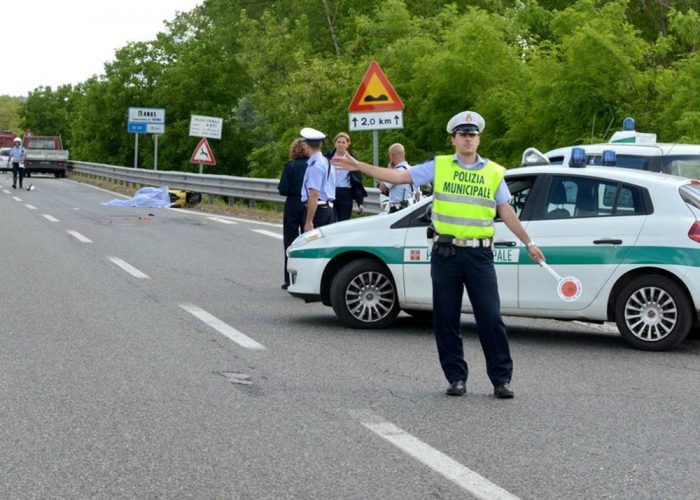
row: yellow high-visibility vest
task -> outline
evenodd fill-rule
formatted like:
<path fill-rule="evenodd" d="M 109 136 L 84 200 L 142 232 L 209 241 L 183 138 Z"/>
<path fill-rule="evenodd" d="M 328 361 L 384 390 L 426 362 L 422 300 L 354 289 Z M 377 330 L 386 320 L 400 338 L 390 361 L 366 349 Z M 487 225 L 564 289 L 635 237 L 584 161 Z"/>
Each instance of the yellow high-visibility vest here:
<path fill-rule="evenodd" d="M 435 228 L 439 234 L 450 235 L 460 239 L 473 238 L 491 238 L 494 234 L 494 220 L 496 213 L 495 193 L 504 176 L 505 168 L 488 159 L 482 169 L 474 170 L 461 168 L 452 155 L 435 157 L 435 170 L 433 192 L 432 221 Z"/>

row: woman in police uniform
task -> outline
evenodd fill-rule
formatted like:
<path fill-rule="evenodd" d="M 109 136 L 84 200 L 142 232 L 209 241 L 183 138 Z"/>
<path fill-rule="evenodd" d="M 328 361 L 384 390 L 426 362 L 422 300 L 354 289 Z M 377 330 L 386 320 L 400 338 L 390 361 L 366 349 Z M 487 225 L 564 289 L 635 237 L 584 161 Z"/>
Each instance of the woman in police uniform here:
<path fill-rule="evenodd" d="M 431 275 L 433 286 L 433 322 L 440 363 L 448 382 L 447 395 L 460 396 L 465 394 L 468 369 L 464 356 L 460 326 L 463 291 L 466 287 L 473 310 L 487 366 L 487 373 L 494 387 L 494 395 L 498 398 L 511 398 L 515 395 L 510 387 L 513 366 L 505 327 L 500 314 L 500 303 L 492 250 L 495 219 L 496 213 L 506 225 L 524 244 L 531 259 L 538 261 L 544 260 L 544 255 L 530 238 L 509 203 L 511 196 L 503 177 L 504 168 L 489 160 L 481 158 L 476 152 L 486 123 L 479 114 L 472 111 L 464 111 L 452 117 L 446 127 L 455 150 L 454 155 L 438 156 L 409 170 L 385 169 L 359 162 L 351 158 L 334 159 L 333 164 L 349 170 L 358 170 L 377 179 L 397 184 L 411 184 L 420 185 L 432 182 L 434 186 L 433 196 L 432 221 L 436 233 L 431 259 Z"/>

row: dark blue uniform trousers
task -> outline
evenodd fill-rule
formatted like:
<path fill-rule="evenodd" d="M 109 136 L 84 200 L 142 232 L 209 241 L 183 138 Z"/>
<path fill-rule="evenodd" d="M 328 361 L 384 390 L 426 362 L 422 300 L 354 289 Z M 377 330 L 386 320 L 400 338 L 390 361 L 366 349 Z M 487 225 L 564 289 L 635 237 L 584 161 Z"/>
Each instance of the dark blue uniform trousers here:
<path fill-rule="evenodd" d="M 287 269 L 288 259 L 286 255 L 286 250 L 297 237 L 304 232 L 306 206 L 301 202 L 300 195 L 291 195 L 287 197 L 284 208 L 283 227 L 283 243 L 285 252 L 284 263 L 284 283 L 289 285 L 290 281 Z"/>
<path fill-rule="evenodd" d="M 489 248 L 469 248 L 455 247 L 455 255 L 448 257 L 440 257 L 433 248 L 431 260 L 431 272 L 433 291 L 433 315 L 434 329 L 440 362 L 449 383 L 468 379 L 468 367 L 464 357 L 463 343 L 461 333 L 461 310 L 464 287 L 466 287 L 477 325 L 479 337 L 486 360 L 487 374 L 493 385 L 510 383 L 513 366 L 505 327 L 500 312 L 500 304 L 496 274 L 493 261 L 493 251 Z"/>

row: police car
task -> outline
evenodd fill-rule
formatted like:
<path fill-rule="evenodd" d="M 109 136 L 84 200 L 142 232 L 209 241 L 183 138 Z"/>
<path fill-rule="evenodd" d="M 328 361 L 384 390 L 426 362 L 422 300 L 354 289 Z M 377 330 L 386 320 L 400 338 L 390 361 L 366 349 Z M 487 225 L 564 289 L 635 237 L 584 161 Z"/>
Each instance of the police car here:
<path fill-rule="evenodd" d="M 668 143 L 657 143 L 655 133 L 642 133 L 635 130 L 633 119 L 627 117 L 623 123 L 623 130 L 615 132 L 608 143 L 589 144 L 564 147 L 551 150 L 543 154 L 531 147 L 523 153 L 522 165 L 542 164 L 569 165 L 572 159 L 573 150 L 583 149 L 586 158 L 585 163 L 592 165 L 614 166 L 631 169 L 665 173 L 696 179 L 700 178 L 700 145 L 696 144 Z"/>
<path fill-rule="evenodd" d="M 511 169 L 504 174 L 513 198 L 511 202 L 528 232 L 545 254 L 546 266 L 531 261 L 521 242 L 497 218 L 495 226 L 494 253 L 503 314 L 569 320 L 614 321 L 624 339 L 634 347 L 649 350 L 668 350 L 684 340 L 700 315 L 700 182 L 676 176 L 614 168 L 591 166 L 576 168 L 552 165 Z M 432 288 L 430 276 L 430 246 L 425 229 L 430 223 L 431 197 L 412 206 L 393 214 L 362 218 L 313 229 L 297 238 L 288 250 L 291 285 L 287 291 L 294 296 L 330 306 L 345 325 L 357 328 L 384 328 L 402 311 L 415 316 L 432 314 Z M 471 312 L 466 293 L 462 311 Z"/>

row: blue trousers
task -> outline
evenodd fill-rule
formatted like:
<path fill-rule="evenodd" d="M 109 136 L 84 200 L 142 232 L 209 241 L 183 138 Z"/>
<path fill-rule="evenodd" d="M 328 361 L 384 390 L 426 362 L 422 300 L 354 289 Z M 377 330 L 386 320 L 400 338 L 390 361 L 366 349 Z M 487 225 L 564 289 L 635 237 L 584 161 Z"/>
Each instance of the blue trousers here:
<path fill-rule="evenodd" d="M 448 383 L 468 379 L 468 367 L 465 361 L 461 331 L 461 310 L 463 294 L 465 286 L 472 305 L 481 344 L 485 357 L 488 376 L 493 385 L 510 383 L 513 369 L 506 329 L 500 313 L 500 300 L 492 250 L 488 248 L 467 248 L 455 247 L 456 254 L 449 257 L 441 257 L 433 250 L 431 260 L 431 272 L 433 291 L 433 316 L 434 330 L 440 362 Z"/>

